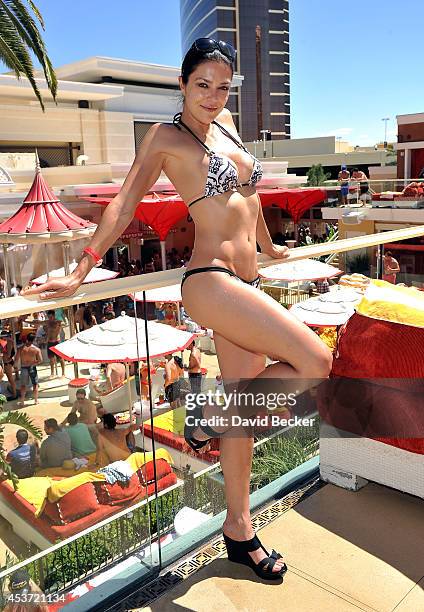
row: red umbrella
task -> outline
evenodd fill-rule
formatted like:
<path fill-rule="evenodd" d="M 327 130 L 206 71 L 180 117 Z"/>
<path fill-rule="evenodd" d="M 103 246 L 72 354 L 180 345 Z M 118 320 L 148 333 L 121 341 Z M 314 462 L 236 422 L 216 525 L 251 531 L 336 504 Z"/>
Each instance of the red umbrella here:
<path fill-rule="evenodd" d="M 174 195 L 163 197 L 159 197 L 155 192 L 151 195 L 147 196 L 138 204 L 135 215 L 137 218 L 157 232 L 161 241 L 165 240 L 171 228 L 188 214 L 186 205 L 180 196 Z"/>
<path fill-rule="evenodd" d="M 187 216 L 187 206 L 179 195 L 161 196 L 154 193 L 145 196 L 138 204 L 135 213 L 135 217 L 153 229 L 158 235 L 161 242 L 162 265 L 165 270 L 166 268 L 165 240 L 171 228 L 182 219 Z M 102 205 L 107 206 L 112 198 L 104 198 L 92 197 L 83 199 L 90 202 L 94 202 Z"/>
<path fill-rule="evenodd" d="M 286 210 L 290 215 L 295 223 L 298 223 L 303 214 L 315 205 L 325 200 L 326 196 L 326 189 L 300 189 L 271 189 L 267 190 L 261 189 L 257 191 L 259 195 L 262 207 L 275 205 L 282 209 Z"/>
<path fill-rule="evenodd" d="M 135 217 L 153 229 L 158 235 L 161 241 L 165 240 L 171 228 L 188 214 L 186 205 L 180 197 L 176 195 L 165 196 L 161 197 L 154 193 L 145 196 L 138 204 L 135 213 Z M 91 202 L 107 206 L 113 198 L 90 197 L 82 199 Z"/>

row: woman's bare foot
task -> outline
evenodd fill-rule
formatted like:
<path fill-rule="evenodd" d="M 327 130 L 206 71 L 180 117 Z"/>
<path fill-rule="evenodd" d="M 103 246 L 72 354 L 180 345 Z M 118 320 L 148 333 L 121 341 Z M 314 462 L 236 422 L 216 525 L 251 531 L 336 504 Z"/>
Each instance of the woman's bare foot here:
<path fill-rule="evenodd" d="M 249 540 L 253 538 L 255 534 L 252 526 L 250 520 L 247 522 L 243 521 L 237 522 L 231 522 L 226 519 L 223 524 L 223 532 L 232 539 L 238 541 Z M 248 553 L 256 564 L 258 563 L 267 556 L 263 548 L 258 548 L 260 549 Z M 277 559 L 273 568 L 272 572 L 279 572 L 282 568 L 284 564 L 284 559 Z"/>

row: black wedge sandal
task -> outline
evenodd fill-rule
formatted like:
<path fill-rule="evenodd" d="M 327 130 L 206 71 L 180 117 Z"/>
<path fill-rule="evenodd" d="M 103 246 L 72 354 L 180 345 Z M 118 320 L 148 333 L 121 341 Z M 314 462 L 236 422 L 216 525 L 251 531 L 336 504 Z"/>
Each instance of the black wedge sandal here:
<path fill-rule="evenodd" d="M 212 438 L 220 437 L 223 434 L 217 432 L 208 425 L 197 425 L 198 421 L 203 418 L 202 406 L 196 405 L 194 409 L 190 411 L 190 415 L 194 416 L 195 424 L 189 425 L 185 422 L 184 431 L 184 436 L 185 440 L 194 451 L 197 452 L 211 441 Z M 197 429 L 203 431 L 206 435 L 210 436 L 208 439 L 200 441 L 193 437 L 193 432 Z"/>
<path fill-rule="evenodd" d="M 239 541 L 234 540 L 223 534 L 227 550 L 228 558 L 231 561 L 249 566 L 256 574 L 259 577 L 266 580 L 277 580 L 282 578 L 287 571 L 287 566 L 285 562 L 280 570 L 274 572 L 273 568 L 277 560 L 283 557 L 273 549 L 270 555 L 260 541 L 256 534 L 251 540 Z M 256 564 L 249 553 L 257 550 L 262 548 L 267 556 Z"/>

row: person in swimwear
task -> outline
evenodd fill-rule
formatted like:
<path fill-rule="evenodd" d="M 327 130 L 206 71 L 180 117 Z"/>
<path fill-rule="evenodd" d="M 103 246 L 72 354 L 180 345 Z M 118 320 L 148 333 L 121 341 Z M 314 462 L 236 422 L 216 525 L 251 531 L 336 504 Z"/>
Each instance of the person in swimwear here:
<path fill-rule="evenodd" d="M 69 277 L 53 279 L 37 288 L 26 290 L 25 295 L 40 293 L 42 298 L 60 298 L 74 294 L 96 262 L 118 238 L 133 219 L 137 205 L 164 171 L 188 207 L 196 228 L 193 252 L 183 277 L 182 292 L 184 308 L 202 326 L 212 329 L 221 373 L 225 383 L 235 384 L 241 379 L 296 384 L 298 389 L 308 388 L 306 379 L 322 379 L 329 375 L 332 362 L 331 351 L 310 329 L 299 321 L 271 297 L 257 289 L 257 242 L 264 254 L 280 260 L 289 258 L 289 248 L 272 244 L 255 186 L 262 176 L 261 166 L 240 140 L 230 112 L 226 108 L 233 74 L 236 51 L 227 43 L 207 38 L 197 39 L 184 57 L 179 82 L 183 97 L 183 111 L 175 116 L 173 124 L 154 124 L 146 135 L 123 185 L 106 209 L 88 248 L 84 250 L 77 267 Z M 273 550 L 270 555 L 253 532 L 249 506 L 249 489 L 254 435 L 246 427 L 245 436 L 225 426 L 212 428 L 204 424 L 187 428 L 184 434 L 188 443 L 198 450 L 213 436 L 220 436 L 220 460 L 224 476 L 227 513 L 223 528 L 229 559 L 250 566 L 259 577 L 280 580 L 287 568 L 280 555 Z M 197 406 L 193 412 L 209 420 L 217 411 L 216 405 Z M 266 368 L 266 356 L 273 358 L 273 363 Z"/>

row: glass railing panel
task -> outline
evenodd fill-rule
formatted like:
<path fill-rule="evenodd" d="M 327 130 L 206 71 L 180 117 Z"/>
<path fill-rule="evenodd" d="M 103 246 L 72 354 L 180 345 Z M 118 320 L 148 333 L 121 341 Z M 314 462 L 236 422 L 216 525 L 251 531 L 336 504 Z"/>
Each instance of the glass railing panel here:
<path fill-rule="evenodd" d="M 89 580 L 112 566 L 136 567 L 148 575 L 159 566 L 158 546 L 152 548 L 152 533 L 157 534 L 160 518 L 154 501 L 157 493 L 155 485 L 153 453 L 144 453 L 135 442 L 140 420 L 136 410 L 140 405 L 139 363 L 134 300 L 125 292 L 112 297 L 88 301 L 75 305 L 43 310 L 43 304 L 34 312 L 4 317 L 1 321 L 2 368 L 1 393 L 1 462 L 0 503 L 3 527 L 1 539 L 3 552 L 0 585 L 7 598 L 11 578 L 19 567 L 30 576 L 32 590 L 39 590 L 53 602 L 61 600 L 63 592 Z M 168 478 L 164 503 L 173 508 L 178 497 L 178 482 Z M 9 301 L 0 299 L 0 307 Z"/>
<path fill-rule="evenodd" d="M 194 453 L 183 439 L 184 418 L 199 401 L 198 391 L 210 398 L 222 414 L 223 394 L 234 391 L 234 383 L 253 384 L 247 376 L 241 381 L 221 380 L 217 349 L 211 330 L 203 329 L 168 297 L 164 308 L 158 303 L 143 301 L 143 291 L 178 284 L 182 269 L 116 279 L 102 283 L 85 285 L 76 295 L 56 303 L 31 301 L 19 297 L 0 301 L 0 309 L 5 338 L 3 353 L 7 352 L 7 338 L 16 334 L 6 319 L 26 315 L 27 323 L 35 327 L 33 313 L 45 309 L 73 306 L 75 312 L 84 302 L 99 308 L 98 318 L 105 316 L 110 302 L 117 322 L 130 318 L 135 327 L 130 341 L 118 343 L 127 347 L 125 375 L 134 374 L 133 384 L 107 405 L 107 411 L 119 415 L 117 428 L 128 429 L 133 424 L 134 440 L 127 451 L 135 465 L 140 488 L 139 495 L 110 506 L 110 512 L 89 526 L 89 515 L 79 519 L 81 527 L 56 543 L 26 509 L 17 510 L 6 493 L 0 501 L 9 514 L 2 515 L 19 533 L 19 538 L 10 531 L 4 543 L 9 550 L 8 565 L 1 570 L 2 589 L 7 592 L 9 577 L 20 563 L 26 566 L 35 584 L 47 594 L 64 596 L 74 587 L 113 569 L 117 574 L 136 560 L 145 580 L 176 555 L 181 555 L 181 541 L 187 552 L 210 533 L 216 532 L 225 517 L 227 502 L 219 439 L 206 455 Z M 297 389 L 292 390 L 290 379 L 286 384 L 287 395 L 293 391 L 296 401 L 274 407 L 276 391 L 284 391 L 280 376 L 250 389 L 258 405 L 259 393 L 266 394 L 260 408 L 269 408 L 266 420 L 258 421 L 254 434 L 252 478 L 249 487 L 251 506 L 275 494 L 275 488 L 283 490 L 293 469 L 308 465 L 309 475 L 317 468 L 320 419 L 316 385 L 311 381 L 297 381 Z M 383 252 L 377 245 L 385 240 L 401 266 L 397 280 L 414 285 L 421 283 L 421 243 L 424 230 L 420 227 L 405 228 L 373 235 L 354 231 L 336 219 L 334 223 L 344 239 L 293 249 L 290 260 L 301 263 L 305 258 L 324 259 L 331 255 L 338 256 L 332 263 L 342 274 L 331 275 L 324 287 L 311 280 L 290 284 L 285 281 L 263 280 L 261 289 L 284 308 L 291 310 L 324 292 L 337 290 L 337 286 L 349 286 L 349 276 L 360 274 L 374 278 Z M 39 405 L 34 405 L 29 391 L 23 410 L 42 428 L 46 417 L 65 418 L 69 411 L 69 379 L 77 378 L 72 362 L 64 364 L 67 381 L 52 377 L 45 348 L 41 347 L 43 362 L 39 371 Z M 311 320 L 308 327 L 334 351 L 339 326 Z M 175 396 L 170 393 L 166 372 L 169 356 L 183 360 Z M 157 347 L 158 333 L 150 324 L 166 328 L 165 339 L 176 330 L 186 335 L 175 346 Z M 89 379 L 88 388 L 98 383 L 99 369 L 88 362 L 79 364 L 78 377 Z M 191 340 L 200 351 L 200 377 L 190 376 Z M 4 452 L 13 447 L 16 427 L 5 425 Z M 266 277 L 265 267 L 275 262 L 259 255 L 259 265 Z M 107 344 L 105 361 L 114 360 L 111 344 Z M 11 405 L 16 415 L 16 404 L 6 402 L 3 414 Z M 65 340 L 70 334 L 67 323 L 64 328 Z M 402 260 L 412 252 L 415 260 Z M 84 467 L 77 471 L 77 478 L 85 473 Z M 190 531 L 199 535 L 199 539 L 190 538 Z M 266 364 L 271 365 L 276 360 L 268 357 Z M 401 250 L 408 243 L 414 250 Z M 239 444 L 239 437 L 234 434 L 233 443 Z M 101 364 L 94 352 L 91 357 Z M 58 376 L 62 373 L 58 362 Z"/>

